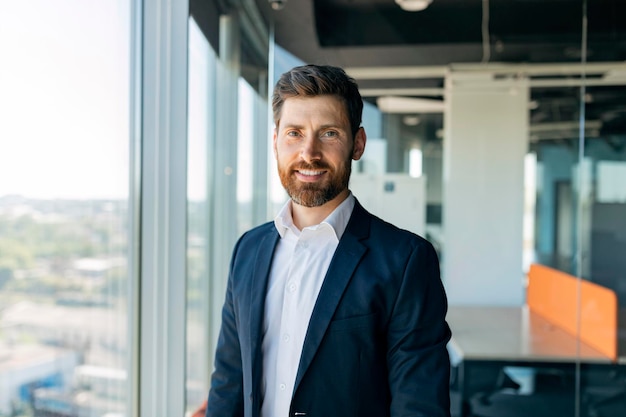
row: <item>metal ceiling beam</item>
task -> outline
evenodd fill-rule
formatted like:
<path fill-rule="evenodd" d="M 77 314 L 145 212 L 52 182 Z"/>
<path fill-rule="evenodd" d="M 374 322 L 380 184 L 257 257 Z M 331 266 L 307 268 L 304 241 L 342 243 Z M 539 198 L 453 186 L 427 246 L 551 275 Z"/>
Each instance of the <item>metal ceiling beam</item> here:
<path fill-rule="evenodd" d="M 564 64 L 557 63 L 551 64 L 506 64 L 502 63 L 486 64 L 481 63 L 469 64 L 451 64 L 447 66 L 413 66 L 395 67 L 391 66 L 379 67 L 346 67 L 346 72 L 357 80 L 417 79 L 432 78 L 442 78 L 451 72 L 464 72 L 489 75 L 500 75 L 549 76 L 583 75 L 602 75 L 615 72 L 626 71 L 626 62 L 582 63 Z"/>

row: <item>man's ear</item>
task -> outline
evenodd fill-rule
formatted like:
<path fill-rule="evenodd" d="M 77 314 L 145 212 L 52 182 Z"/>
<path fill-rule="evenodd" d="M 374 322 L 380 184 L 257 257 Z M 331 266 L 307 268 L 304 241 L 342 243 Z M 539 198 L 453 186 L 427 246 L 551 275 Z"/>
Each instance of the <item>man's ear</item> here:
<path fill-rule="evenodd" d="M 273 131 L 272 142 L 272 147 L 275 158 L 277 158 L 277 127 L 275 127 Z"/>
<path fill-rule="evenodd" d="M 352 159 L 356 161 L 360 159 L 364 153 L 366 142 L 366 134 L 364 128 L 360 127 L 355 135 L 354 140 L 354 145 L 353 150 Z"/>

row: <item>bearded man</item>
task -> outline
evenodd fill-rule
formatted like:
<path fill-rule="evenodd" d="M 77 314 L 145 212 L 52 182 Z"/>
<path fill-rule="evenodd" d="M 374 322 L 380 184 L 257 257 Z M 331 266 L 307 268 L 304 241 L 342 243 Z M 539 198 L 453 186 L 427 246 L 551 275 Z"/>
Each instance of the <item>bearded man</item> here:
<path fill-rule="evenodd" d="M 451 334 L 445 319 L 448 304 L 440 276 L 437 256 L 431 244 L 423 238 L 385 222 L 366 211 L 348 189 L 352 160 L 360 160 L 365 148 L 366 135 L 361 123 L 363 104 L 356 82 L 338 67 L 307 65 L 295 68 L 282 75 L 275 88 L 272 101 L 274 120 L 273 146 L 281 181 L 290 198 L 273 221 L 250 230 L 240 238 L 233 252 L 206 413 L 206 417 L 401 417 L 449 417 L 449 382 L 450 364 L 446 346 Z"/>

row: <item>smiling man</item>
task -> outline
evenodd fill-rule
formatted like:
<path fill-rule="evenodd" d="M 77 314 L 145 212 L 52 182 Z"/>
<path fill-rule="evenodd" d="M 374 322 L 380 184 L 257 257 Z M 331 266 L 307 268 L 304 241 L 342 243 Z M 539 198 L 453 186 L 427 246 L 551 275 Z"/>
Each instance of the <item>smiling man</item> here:
<path fill-rule="evenodd" d="M 359 160 L 365 148 L 366 137 L 364 130 L 360 128 L 353 132 L 345 110 L 345 104 L 341 98 L 331 95 L 319 95 L 311 97 L 291 97 L 281 104 L 281 112 L 277 119 L 277 127 L 274 133 L 274 150 L 277 160 L 280 179 L 292 201 L 291 209 L 295 226 L 299 228 L 319 223 L 349 196 L 348 186 L 352 160 Z"/>
<path fill-rule="evenodd" d="M 428 417 L 449 416 L 449 360 L 446 348 L 451 333 L 445 319 L 448 304 L 439 274 L 439 263 L 432 245 L 421 237 L 387 223 L 366 211 L 348 189 L 352 160 L 360 160 L 365 148 L 367 135 L 361 125 L 363 103 L 356 84 L 341 68 L 308 65 L 295 68 L 282 75 L 275 88 L 272 101 L 275 125 L 273 146 L 281 181 L 290 198 L 273 222 L 257 227 L 242 236 L 234 249 L 206 413 L 208 417 L 244 416 L 249 417 L 374 417 L 399 416 Z"/>

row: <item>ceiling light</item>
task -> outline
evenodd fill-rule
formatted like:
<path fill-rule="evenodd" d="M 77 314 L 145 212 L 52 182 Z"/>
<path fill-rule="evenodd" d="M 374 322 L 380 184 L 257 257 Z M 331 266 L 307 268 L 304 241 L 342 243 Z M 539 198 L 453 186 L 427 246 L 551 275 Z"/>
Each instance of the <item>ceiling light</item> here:
<path fill-rule="evenodd" d="M 435 113 L 442 113 L 444 110 L 444 101 L 432 99 L 417 98 L 390 96 L 382 96 L 377 99 L 377 105 L 380 110 L 385 113 L 406 114 Z"/>
<path fill-rule="evenodd" d="M 432 0 L 394 0 L 403 10 L 412 12 L 421 11 L 427 8 L 432 2 Z"/>
<path fill-rule="evenodd" d="M 287 0 L 268 0 L 273 10 L 282 10 L 284 7 Z"/>
<path fill-rule="evenodd" d="M 612 80 L 617 79 L 623 80 L 621 79 L 626 79 L 626 70 L 622 69 L 609 69 L 604 75 L 604 79 L 608 79 Z"/>
<path fill-rule="evenodd" d="M 421 121 L 419 117 L 417 116 L 412 116 L 408 115 L 403 118 L 403 123 L 408 126 L 417 126 L 420 122 Z"/>

